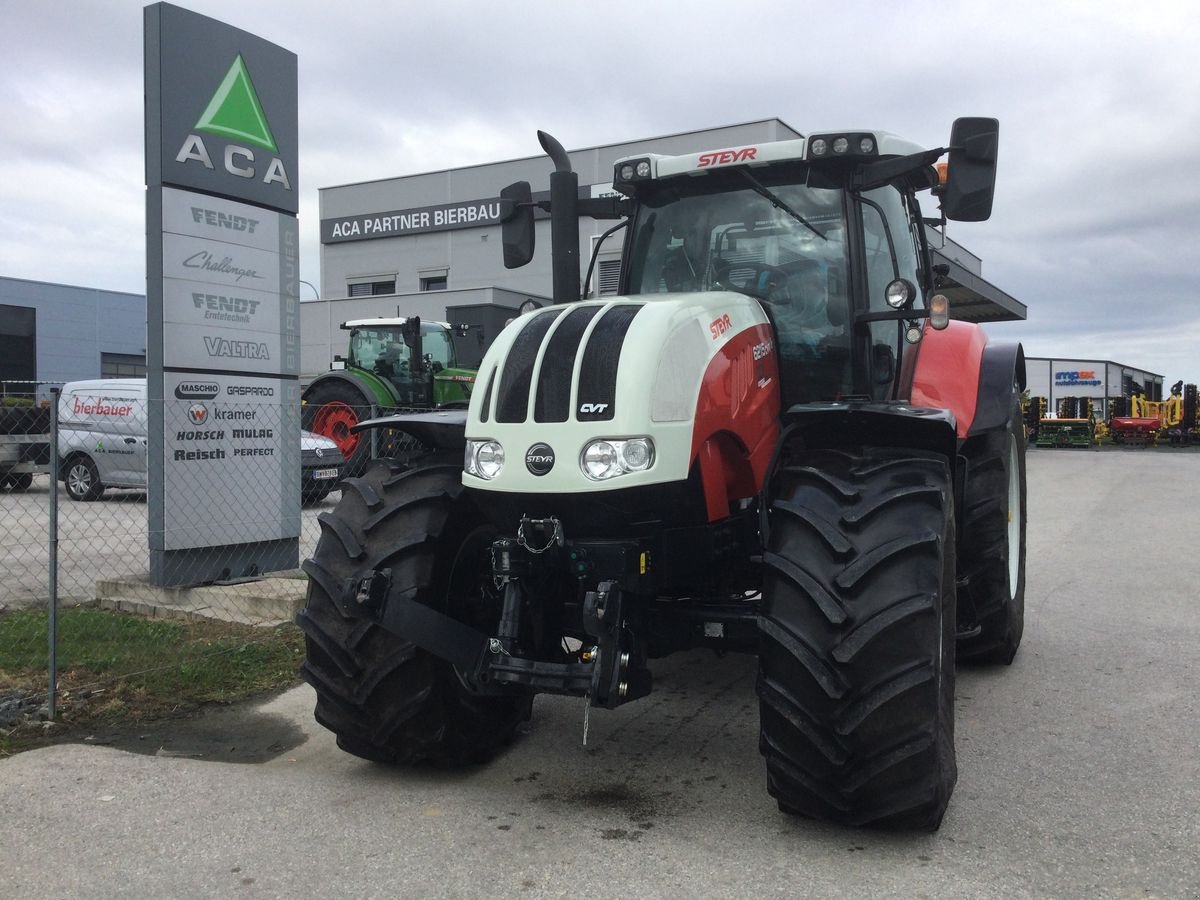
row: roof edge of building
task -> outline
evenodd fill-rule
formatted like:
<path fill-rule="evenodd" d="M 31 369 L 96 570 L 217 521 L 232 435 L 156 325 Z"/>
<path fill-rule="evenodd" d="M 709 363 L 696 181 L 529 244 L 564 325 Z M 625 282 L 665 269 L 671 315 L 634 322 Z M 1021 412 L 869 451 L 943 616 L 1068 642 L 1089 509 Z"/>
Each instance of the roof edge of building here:
<path fill-rule="evenodd" d="M 99 292 L 134 297 L 145 298 L 146 294 L 127 291 L 115 290 L 105 288 L 84 286 L 44 280 L 0 275 L 0 281 L 11 281 L 29 284 L 50 286 L 90 292 Z"/>

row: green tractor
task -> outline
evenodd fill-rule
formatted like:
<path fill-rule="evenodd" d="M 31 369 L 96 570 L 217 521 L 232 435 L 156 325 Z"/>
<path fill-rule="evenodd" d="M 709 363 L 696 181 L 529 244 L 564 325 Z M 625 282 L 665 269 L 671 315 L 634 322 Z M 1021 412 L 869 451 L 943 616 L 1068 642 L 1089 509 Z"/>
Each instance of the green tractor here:
<path fill-rule="evenodd" d="M 458 367 L 453 337 L 465 334 L 467 326 L 452 326 L 445 322 L 423 321 L 418 317 L 369 318 L 344 322 L 340 327 L 350 332 L 348 355 L 334 357 L 334 368 L 315 379 L 303 393 L 303 428 L 334 439 L 347 461 L 347 476 L 359 475 L 372 457 L 370 435 L 354 431 L 354 426 L 382 411 L 466 408 L 477 370 Z"/>

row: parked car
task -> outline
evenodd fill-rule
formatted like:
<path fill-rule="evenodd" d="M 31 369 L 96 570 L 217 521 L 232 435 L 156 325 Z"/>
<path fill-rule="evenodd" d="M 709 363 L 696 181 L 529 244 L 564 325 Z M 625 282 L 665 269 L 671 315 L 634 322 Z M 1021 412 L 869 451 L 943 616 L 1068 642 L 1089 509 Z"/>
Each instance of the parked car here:
<path fill-rule="evenodd" d="M 345 460 L 336 443 L 331 439 L 313 432 L 301 430 L 301 480 L 302 500 L 306 503 L 314 503 L 322 500 L 335 489 L 345 471 Z"/>
<path fill-rule="evenodd" d="M 107 488 L 145 489 L 147 485 L 147 396 L 145 379 L 96 379 L 66 383 L 63 388 L 59 403 L 59 433 L 58 476 L 71 500 L 88 501 L 100 498 Z M 301 459 L 301 497 L 304 502 L 318 502 L 334 490 L 342 477 L 345 461 L 336 444 L 324 436 L 301 430 L 300 435 Z"/>

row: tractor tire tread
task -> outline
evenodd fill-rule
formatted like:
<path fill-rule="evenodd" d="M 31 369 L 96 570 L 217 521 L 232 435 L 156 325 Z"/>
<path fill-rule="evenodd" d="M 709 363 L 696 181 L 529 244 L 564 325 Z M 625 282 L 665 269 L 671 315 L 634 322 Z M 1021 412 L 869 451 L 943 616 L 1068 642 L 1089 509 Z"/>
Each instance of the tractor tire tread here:
<path fill-rule="evenodd" d="M 343 491 L 337 507 L 322 517 L 322 534 L 313 558 L 303 565 L 310 578 L 306 607 L 295 617 L 307 641 L 302 676 L 317 691 L 316 719 L 335 733 L 341 749 L 366 759 L 393 764 L 428 763 L 451 768 L 485 761 L 510 742 L 520 722 L 529 717 L 531 702 L 529 695 L 481 696 L 468 692 L 450 665 L 354 612 L 354 597 L 342 596 L 370 572 L 388 565 L 392 570 L 391 598 L 406 598 L 442 608 L 462 538 L 475 526 L 476 514 L 460 502 L 453 466 L 419 466 L 394 479 L 393 467 L 375 462 L 361 475 L 362 488 Z M 363 524 L 381 513 L 389 513 L 369 530 Z"/>
<path fill-rule="evenodd" d="M 759 629 L 760 750 L 766 758 L 769 790 L 784 811 L 850 825 L 933 829 L 940 823 L 957 777 L 953 746 L 954 615 L 955 608 L 953 491 L 946 458 L 922 452 L 864 448 L 861 452 L 835 455 L 822 452 L 801 455 L 802 463 L 781 468 L 773 484 L 772 516 Z M 850 548 L 841 554 L 811 521 L 840 521 L 845 510 L 871 510 L 840 533 Z M 814 478 L 818 465 L 828 469 Z"/>

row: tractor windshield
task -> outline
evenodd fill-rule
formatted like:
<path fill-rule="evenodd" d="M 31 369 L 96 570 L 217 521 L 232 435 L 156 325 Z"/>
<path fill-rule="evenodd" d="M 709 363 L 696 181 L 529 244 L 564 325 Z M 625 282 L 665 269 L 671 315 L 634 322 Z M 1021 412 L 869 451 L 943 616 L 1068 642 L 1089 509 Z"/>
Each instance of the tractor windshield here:
<path fill-rule="evenodd" d="M 733 170 L 702 178 L 665 181 L 659 193 L 643 197 L 630 234 L 629 292 L 644 294 L 718 290 L 738 291 L 759 298 L 776 326 L 785 396 L 790 403 L 833 398 L 850 393 L 849 299 L 846 278 L 848 259 L 843 190 L 815 185 L 807 170 L 791 168 L 786 179 L 757 173 L 749 179 Z"/>
<path fill-rule="evenodd" d="M 351 358 L 355 367 L 376 371 L 386 370 L 389 375 L 408 368 L 411 353 L 404 340 L 401 325 L 356 326 L 352 332 L 350 346 Z M 422 354 L 437 369 L 454 367 L 453 347 L 446 329 L 440 324 L 433 322 L 421 322 Z"/>

